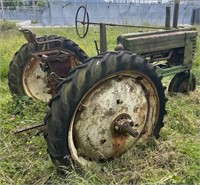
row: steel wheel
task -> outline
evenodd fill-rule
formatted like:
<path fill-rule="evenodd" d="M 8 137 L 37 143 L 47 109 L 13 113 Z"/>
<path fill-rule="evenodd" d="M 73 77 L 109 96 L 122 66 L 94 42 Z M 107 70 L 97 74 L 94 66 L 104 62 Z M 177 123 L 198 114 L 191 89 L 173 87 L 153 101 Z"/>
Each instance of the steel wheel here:
<path fill-rule="evenodd" d="M 37 44 L 30 44 L 28 43 L 23 45 L 20 49 L 14 56 L 12 61 L 11 61 L 8 75 L 8 79 L 9 87 L 12 93 L 18 96 L 28 96 L 34 98 L 32 99 L 40 100 L 46 102 L 51 98 L 51 93 L 48 91 L 50 90 L 48 86 L 47 79 L 47 73 L 43 72 L 41 68 L 40 67 L 40 60 L 33 58 L 31 54 L 32 52 L 36 52 L 42 50 L 47 47 L 49 49 L 58 47 L 56 43 L 51 43 L 47 46 L 40 47 L 39 48 Z M 76 57 L 82 62 L 87 58 L 87 56 L 83 50 L 79 48 L 77 44 L 76 44 L 70 40 L 63 37 L 51 36 L 47 37 L 51 40 L 58 39 L 63 40 L 63 48 L 71 51 L 75 53 Z"/>
<path fill-rule="evenodd" d="M 25 67 L 22 75 L 23 81 L 23 85 L 24 91 L 26 95 L 35 99 L 45 101 L 43 102 L 47 102 L 51 97 L 51 94 L 49 93 L 50 89 L 47 86 L 45 80 L 47 80 L 47 73 L 43 72 L 41 69 L 40 65 L 40 61 L 34 58 L 31 58 L 31 59 Z"/>
<path fill-rule="evenodd" d="M 80 67 L 64 82 L 58 94 L 54 97 L 50 103 L 51 109 L 45 120 L 47 124 L 47 134 L 46 138 L 50 155 L 53 161 L 56 161 L 59 166 L 65 165 L 70 165 L 74 162 L 80 165 L 89 165 L 96 161 L 100 161 L 110 159 L 123 153 L 137 142 L 146 142 L 153 134 L 158 138 L 160 130 L 163 125 L 163 117 L 165 113 L 165 101 L 164 88 L 153 67 L 141 58 L 126 52 L 114 52 L 100 55 L 96 57 L 92 58 L 87 61 L 87 65 Z"/>
<path fill-rule="evenodd" d="M 134 71 L 129 73 L 123 72 L 116 74 L 101 81 L 101 83 L 96 84 L 85 96 L 77 108 L 70 124 L 69 135 L 69 147 L 72 158 L 82 165 L 87 165 L 89 160 L 99 160 L 112 158 L 121 154 L 128 150 L 138 139 L 145 141 L 151 133 L 152 126 L 152 122 L 156 122 L 156 118 L 158 117 L 159 101 L 157 93 L 147 77 Z M 135 137 L 133 137 L 129 134 L 125 132 L 121 132 L 117 130 L 117 121 L 121 123 L 125 121 L 129 122 L 133 130 L 137 133 Z M 137 82 L 137 78 L 144 78 L 141 82 Z M 148 97 L 147 93 L 153 95 Z"/>

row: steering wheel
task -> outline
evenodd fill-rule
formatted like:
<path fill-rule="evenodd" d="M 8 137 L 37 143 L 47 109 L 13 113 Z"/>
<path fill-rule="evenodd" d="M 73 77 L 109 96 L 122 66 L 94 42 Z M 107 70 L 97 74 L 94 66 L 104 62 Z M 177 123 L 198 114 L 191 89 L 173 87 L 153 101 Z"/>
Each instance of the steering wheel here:
<path fill-rule="evenodd" d="M 89 27 L 89 15 L 85 6 L 80 6 L 77 11 L 76 13 L 75 22 L 76 31 L 77 35 L 81 38 L 83 38 L 87 35 Z"/>

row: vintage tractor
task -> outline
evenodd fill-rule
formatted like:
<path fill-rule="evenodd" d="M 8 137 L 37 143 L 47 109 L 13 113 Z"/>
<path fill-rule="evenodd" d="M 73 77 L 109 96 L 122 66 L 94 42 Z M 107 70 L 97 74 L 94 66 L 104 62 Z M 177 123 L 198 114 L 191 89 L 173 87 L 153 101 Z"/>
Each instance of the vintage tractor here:
<path fill-rule="evenodd" d="M 28 41 L 15 55 L 10 65 L 10 70 L 8 76 L 10 91 L 17 96 L 22 96 L 26 95 L 38 100 L 49 101 L 50 110 L 45 119 L 45 137 L 47 144 L 49 153 L 53 162 L 59 166 L 71 166 L 74 164 L 87 165 L 113 158 L 123 153 L 138 142 L 146 142 L 153 135 L 158 139 L 160 130 L 164 126 L 163 118 L 166 113 L 165 107 L 166 101 L 165 92 L 165 88 L 162 83 L 162 78 L 170 75 L 174 76 L 169 85 L 168 91 L 173 92 L 186 92 L 195 90 L 196 84 L 195 76 L 191 72 L 195 54 L 197 37 L 197 32 L 195 28 L 190 26 L 182 27 L 177 26 L 177 17 L 174 18 L 174 26 L 171 30 L 168 23 L 163 29 L 151 32 L 131 33 L 118 36 L 115 51 L 110 52 L 106 51 L 106 26 L 117 26 L 112 24 L 98 23 L 90 23 L 88 13 L 85 7 L 80 7 L 77 12 L 76 17 L 76 29 L 80 37 L 84 37 L 87 33 L 90 24 L 98 24 L 100 27 L 100 54 L 91 58 L 74 42 L 63 37 L 55 36 L 36 37 L 30 30 L 24 29 L 21 30 Z M 81 36 L 79 24 L 82 24 L 84 33 Z M 80 11 L 83 11 L 83 19 L 79 19 Z M 167 16 L 166 23 L 170 22 L 169 16 Z M 175 12 L 177 11 L 178 3 L 175 6 Z M 99 52 L 98 47 L 96 43 L 97 51 Z"/>

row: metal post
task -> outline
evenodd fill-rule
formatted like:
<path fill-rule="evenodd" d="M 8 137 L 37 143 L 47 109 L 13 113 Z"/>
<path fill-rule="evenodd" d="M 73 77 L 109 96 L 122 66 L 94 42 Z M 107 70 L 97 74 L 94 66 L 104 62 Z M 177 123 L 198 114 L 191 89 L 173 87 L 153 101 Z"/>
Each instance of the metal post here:
<path fill-rule="evenodd" d="M 177 28 L 178 26 L 178 18 L 179 10 L 179 6 L 180 0 L 174 0 L 175 5 L 174 8 L 174 15 L 173 24 L 173 28 Z"/>
<path fill-rule="evenodd" d="M 5 15 L 4 11 L 3 0 L 0 0 L 1 1 L 1 5 L 3 17 L 4 22 L 5 20 Z"/>
<path fill-rule="evenodd" d="M 166 18 L 165 27 L 166 29 L 170 29 L 171 15 L 171 8 L 172 7 L 168 6 L 166 8 Z"/>
<path fill-rule="evenodd" d="M 34 21 L 36 21 L 36 9 L 35 0 L 33 0 L 32 3 L 34 14 Z"/>
<path fill-rule="evenodd" d="M 100 23 L 100 53 L 108 51 L 107 50 L 107 42 L 106 29 L 106 25 L 102 23 Z"/>

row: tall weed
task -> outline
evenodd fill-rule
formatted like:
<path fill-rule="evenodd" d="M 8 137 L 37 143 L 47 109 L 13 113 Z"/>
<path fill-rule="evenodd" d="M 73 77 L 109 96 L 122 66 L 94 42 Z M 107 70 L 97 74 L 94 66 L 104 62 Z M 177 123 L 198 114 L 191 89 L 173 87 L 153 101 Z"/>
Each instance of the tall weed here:
<path fill-rule="evenodd" d="M 16 135 L 13 134 L 16 129 L 28 127 L 42 122 L 48 108 L 46 103 L 36 102 L 26 97 L 20 99 L 11 95 L 7 83 L 7 74 L 10 62 L 15 52 L 26 42 L 21 33 L 14 30 L 1 32 L 0 39 L 0 134 L 0 184 L 200 184 L 199 172 L 200 170 L 200 151 L 199 147 L 200 143 L 199 135 L 200 127 L 200 85 L 199 81 L 200 77 L 200 71 L 199 67 L 200 59 L 200 43 L 198 37 L 198 50 L 194 66 L 193 71 L 197 78 L 197 90 L 187 95 L 178 95 L 172 98 L 166 93 L 169 98 L 167 105 L 167 109 L 168 113 L 165 117 L 165 124 L 160 133 L 161 137 L 157 140 L 152 139 L 148 144 L 138 144 L 123 155 L 104 163 L 100 163 L 93 168 L 69 169 L 61 176 L 56 173 L 56 169 L 49 158 L 46 149 L 46 144 L 43 137 L 38 137 L 38 131 L 33 130 L 28 132 Z M 64 36 L 78 43 L 80 47 L 84 49 L 89 56 L 96 55 L 95 46 L 93 40 L 95 39 L 99 42 L 98 27 L 92 27 L 89 32 L 86 38 L 82 40 L 77 37 L 75 33 L 75 28 L 52 28 L 34 29 L 38 36 L 51 34 Z M 127 28 L 119 29 L 110 28 L 108 31 L 108 49 L 113 50 L 116 44 L 116 37 L 121 33 L 127 33 L 136 30 Z"/>

